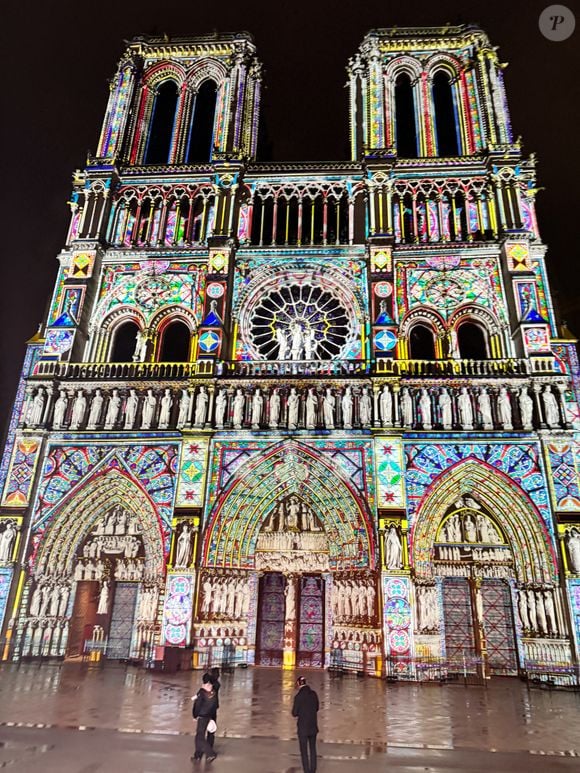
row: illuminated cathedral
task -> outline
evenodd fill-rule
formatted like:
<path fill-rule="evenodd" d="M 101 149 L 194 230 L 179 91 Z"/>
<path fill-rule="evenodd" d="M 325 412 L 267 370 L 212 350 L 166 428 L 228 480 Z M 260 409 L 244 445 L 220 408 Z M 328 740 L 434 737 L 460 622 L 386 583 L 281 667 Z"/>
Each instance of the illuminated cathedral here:
<path fill-rule="evenodd" d="M 438 679 L 455 674 L 533 676 L 574 682 L 580 644 L 579 368 L 574 339 L 559 333 L 548 282 L 543 244 L 535 214 L 536 164 L 513 135 L 498 53 L 480 28 L 464 27 L 373 29 L 347 64 L 350 161 L 285 163 L 257 161 L 262 71 L 253 40 L 247 33 L 181 37 L 139 37 L 129 42 L 113 77 L 97 150 L 73 176 L 69 227 L 46 320 L 27 346 L 0 472 L 0 614 L 4 661 L 101 659 L 204 668 L 225 663 L 294 668 L 330 668 L 408 680 Z"/>

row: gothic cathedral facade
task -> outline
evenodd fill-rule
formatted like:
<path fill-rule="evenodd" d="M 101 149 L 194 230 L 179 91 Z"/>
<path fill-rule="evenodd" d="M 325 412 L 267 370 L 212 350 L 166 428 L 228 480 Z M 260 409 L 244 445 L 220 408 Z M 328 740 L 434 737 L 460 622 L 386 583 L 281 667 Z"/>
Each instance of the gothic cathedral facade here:
<path fill-rule="evenodd" d="M 0 472 L 0 615 L 4 660 L 99 657 L 150 663 L 185 653 L 193 668 L 222 663 L 350 669 L 378 676 L 425 680 L 455 673 L 551 676 L 563 682 L 575 681 L 580 645 L 580 375 L 574 339 L 559 334 L 546 273 L 545 252 L 535 215 L 536 165 L 513 136 L 497 51 L 478 27 L 373 29 L 348 64 L 350 161 L 289 163 L 256 161 L 262 75 L 253 40 L 247 33 L 175 38 L 139 37 L 129 43 L 114 75 L 97 151 L 73 177 L 70 225 L 47 318 L 27 347 Z"/>

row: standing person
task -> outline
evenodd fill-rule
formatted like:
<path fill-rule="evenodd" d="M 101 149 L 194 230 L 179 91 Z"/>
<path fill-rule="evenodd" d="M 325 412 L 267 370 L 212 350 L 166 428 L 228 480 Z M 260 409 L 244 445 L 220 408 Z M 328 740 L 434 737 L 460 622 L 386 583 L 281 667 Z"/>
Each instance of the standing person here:
<path fill-rule="evenodd" d="M 217 756 L 214 752 L 212 747 L 206 738 L 207 728 L 210 721 L 216 714 L 217 697 L 212 684 L 209 674 L 205 674 L 202 679 L 202 685 L 194 700 L 192 712 L 193 716 L 197 721 L 197 728 L 195 738 L 195 752 L 192 760 L 200 760 L 205 752 L 206 757 L 206 762 L 212 762 Z"/>
<path fill-rule="evenodd" d="M 316 773 L 316 737 L 318 732 L 317 715 L 319 704 L 317 693 L 307 685 L 305 677 L 299 676 L 296 681 L 297 692 L 295 696 L 291 715 L 297 718 L 297 731 L 304 773 Z"/>
<path fill-rule="evenodd" d="M 207 675 L 212 685 L 216 700 L 215 711 L 211 718 L 217 723 L 217 711 L 219 708 L 219 697 L 220 683 L 219 678 L 220 672 L 218 667 L 213 667 Z M 213 750 L 215 737 L 215 732 L 207 732 L 207 739 Z"/>

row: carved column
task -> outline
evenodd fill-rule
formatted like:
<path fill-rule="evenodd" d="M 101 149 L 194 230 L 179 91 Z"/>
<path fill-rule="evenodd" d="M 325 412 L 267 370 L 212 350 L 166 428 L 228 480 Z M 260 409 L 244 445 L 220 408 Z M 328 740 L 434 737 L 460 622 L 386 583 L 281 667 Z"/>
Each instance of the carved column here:
<path fill-rule="evenodd" d="M 285 601 L 284 645 L 283 656 L 283 668 L 289 670 L 294 668 L 296 664 L 296 649 L 298 633 L 298 584 L 299 578 L 291 574 L 286 576 Z"/>

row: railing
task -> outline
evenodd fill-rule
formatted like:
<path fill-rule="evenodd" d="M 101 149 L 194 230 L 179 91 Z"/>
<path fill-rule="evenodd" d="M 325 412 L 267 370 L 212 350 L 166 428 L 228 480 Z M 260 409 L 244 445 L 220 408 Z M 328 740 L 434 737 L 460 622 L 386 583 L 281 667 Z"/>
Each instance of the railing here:
<path fill-rule="evenodd" d="M 72 362 L 40 361 L 35 369 L 34 376 L 43 377 L 55 377 L 64 379 L 83 380 L 148 380 L 185 379 L 197 376 L 210 376 L 214 374 L 215 364 L 213 360 L 200 360 L 195 362 L 182 362 L 178 363 L 164 362 L 132 362 L 126 363 L 92 362 L 76 363 Z"/>
<path fill-rule="evenodd" d="M 288 377 L 323 376 L 349 377 L 357 375 L 369 375 L 372 367 L 368 361 L 360 360 L 330 360 L 272 361 L 260 360 L 258 361 L 240 361 L 226 362 L 218 375 L 245 377 L 277 377 L 281 376 Z"/>
<path fill-rule="evenodd" d="M 549 374 L 554 372 L 554 361 L 552 356 L 531 359 L 503 358 L 482 360 L 462 359 L 432 360 L 404 359 L 392 359 L 382 358 L 377 360 L 374 372 L 379 375 L 386 375 L 416 377 L 501 377 L 519 375 L 542 374 Z"/>

